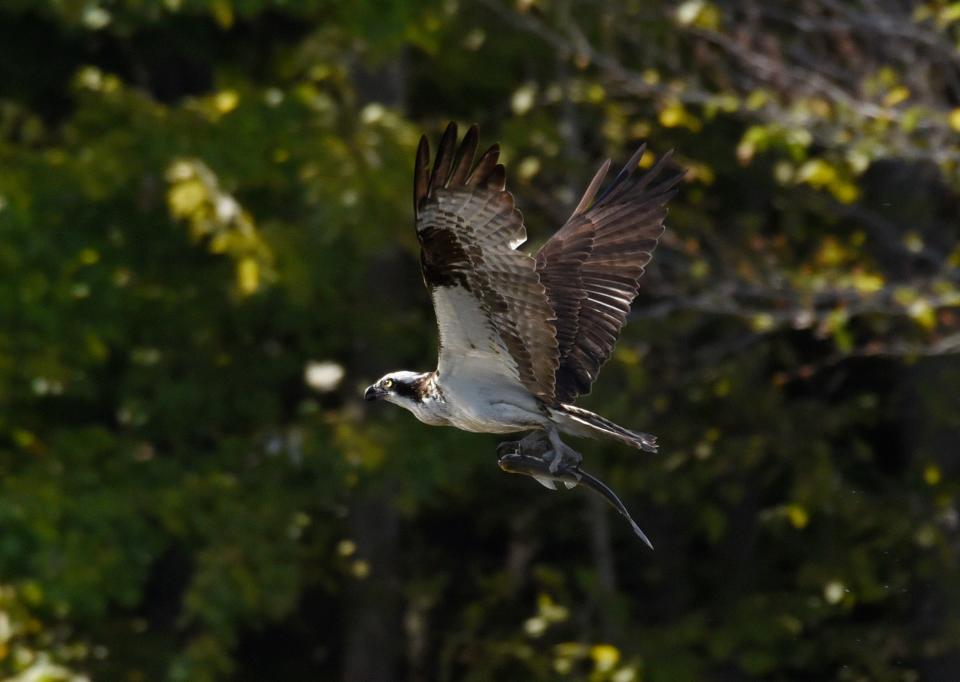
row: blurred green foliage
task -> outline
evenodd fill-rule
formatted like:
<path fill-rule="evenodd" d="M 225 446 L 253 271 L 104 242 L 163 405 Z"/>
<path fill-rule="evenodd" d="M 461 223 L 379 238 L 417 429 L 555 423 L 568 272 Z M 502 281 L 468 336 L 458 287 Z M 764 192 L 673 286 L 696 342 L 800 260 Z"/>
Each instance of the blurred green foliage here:
<path fill-rule="evenodd" d="M 13 680 L 610 680 L 955 680 L 960 678 L 960 483 L 960 3 L 820 0 L 801 4 L 536 0 L 467 2 L 215 0 L 0 2 L 0 654 L 0 675 Z M 672 147 L 688 175 L 624 339 L 586 404 L 623 424 L 657 433 L 663 452 L 653 458 L 605 444 L 585 444 L 586 465 L 618 490 L 658 547 L 651 555 L 616 517 L 579 491 L 553 494 L 496 469 L 493 437 L 425 427 L 404 412 L 361 405 L 359 389 L 389 369 L 430 369 L 435 359 L 435 322 L 419 278 L 410 204 L 412 155 L 420 132 L 436 135 L 448 119 L 480 123 L 484 141 L 499 141 L 535 247 L 560 225 L 603 156 L 625 159 L 642 138 L 651 141 L 645 164 Z"/>

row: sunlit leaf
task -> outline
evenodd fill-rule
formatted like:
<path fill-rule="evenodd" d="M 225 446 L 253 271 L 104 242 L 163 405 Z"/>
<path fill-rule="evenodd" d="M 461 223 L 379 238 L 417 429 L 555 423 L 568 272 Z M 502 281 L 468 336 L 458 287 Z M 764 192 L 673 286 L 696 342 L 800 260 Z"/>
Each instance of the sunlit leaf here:
<path fill-rule="evenodd" d="M 893 107 L 905 101 L 910 97 L 910 90 L 904 86 L 897 86 L 889 91 L 883 98 L 883 104 L 888 107 Z"/>
<path fill-rule="evenodd" d="M 788 518 L 793 527 L 799 530 L 805 528 L 809 522 L 809 516 L 807 510 L 802 506 L 798 504 L 790 504 L 787 509 Z"/>
<path fill-rule="evenodd" d="M 951 128 L 955 131 L 960 132 L 960 107 L 957 107 L 950 112 L 948 116 L 949 124 Z"/>
<path fill-rule="evenodd" d="M 598 644 L 591 647 L 589 656 L 593 659 L 595 667 L 598 671 L 605 672 L 612 670 L 620 660 L 620 651 L 612 645 L 608 644 Z"/>
<path fill-rule="evenodd" d="M 694 26 L 701 28 L 712 30 L 719 28 L 720 22 L 720 13 L 717 6 L 707 0 L 686 0 L 675 10 L 675 15 L 679 24 L 686 26 Z"/>

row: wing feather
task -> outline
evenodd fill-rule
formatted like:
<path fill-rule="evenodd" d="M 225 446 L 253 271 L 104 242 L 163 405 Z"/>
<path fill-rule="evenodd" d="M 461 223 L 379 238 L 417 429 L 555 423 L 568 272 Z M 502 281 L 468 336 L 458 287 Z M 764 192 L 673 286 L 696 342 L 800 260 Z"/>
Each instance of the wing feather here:
<path fill-rule="evenodd" d="M 498 144 L 494 144 L 482 155 L 475 168 L 469 175 L 465 184 L 470 187 L 480 185 L 485 183 L 491 172 L 498 164 L 499 154 L 500 150 Z"/>
<path fill-rule="evenodd" d="M 651 170 L 642 174 L 637 172 L 638 164 L 645 150 L 644 144 L 633 155 L 609 186 L 596 196 L 609 167 L 609 160 L 602 165 L 567 222 L 541 249 L 537 256 L 537 270 L 546 288 L 548 300 L 557 313 L 556 332 L 560 356 L 555 385 L 556 400 L 569 403 L 580 395 L 588 393 L 602 365 L 609 359 L 639 289 L 639 282 L 663 232 L 666 206 L 683 176 L 682 172 L 663 174 L 671 154 L 664 154 Z"/>
<path fill-rule="evenodd" d="M 473 125 L 456 152 L 457 128 L 452 122 L 442 137 L 432 170 L 428 170 L 430 150 L 425 137 L 420 143 L 414 172 L 416 228 L 421 247 L 422 274 L 434 302 L 440 337 L 440 355 L 438 367 L 441 377 L 458 371 L 485 374 L 510 380 L 551 404 L 559 355 L 554 324 L 555 317 L 532 257 L 515 249 L 527 239 L 522 219 L 511 194 L 505 190 L 505 168 L 498 163 L 499 148 L 496 144 L 485 152 L 471 171 L 479 137 Z"/>

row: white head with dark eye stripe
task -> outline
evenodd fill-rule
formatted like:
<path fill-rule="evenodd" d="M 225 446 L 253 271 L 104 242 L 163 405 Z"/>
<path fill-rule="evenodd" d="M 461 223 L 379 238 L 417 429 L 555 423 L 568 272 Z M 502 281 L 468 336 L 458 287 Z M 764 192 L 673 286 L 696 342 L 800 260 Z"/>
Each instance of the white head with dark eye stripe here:
<path fill-rule="evenodd" d="M 376 382 L 367 388 L 364 394 L 364 399 L 368 401 L 383 400 L 411 409 L 413 405 L 422 401 L 424 380 L 428 377 L 429 373 L 419 373 L 408 371 L 396 371 L 385 375 Z"/>

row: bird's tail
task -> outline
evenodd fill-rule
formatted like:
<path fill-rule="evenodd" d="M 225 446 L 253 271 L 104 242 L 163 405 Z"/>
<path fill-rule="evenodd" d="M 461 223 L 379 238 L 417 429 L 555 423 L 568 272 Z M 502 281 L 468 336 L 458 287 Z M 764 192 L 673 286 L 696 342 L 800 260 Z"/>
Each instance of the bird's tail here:
<path fill-rule="evenodd" d="M 563 430 L 577 436 L 590 437 L 609 437 L 641 450 L 656 453 L 658 448 L 656 436 L 646 433 L 631 431 L 593 412 L 568 404 L 561 404 L 553 409 L 554 417 Z"/>

